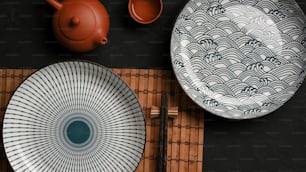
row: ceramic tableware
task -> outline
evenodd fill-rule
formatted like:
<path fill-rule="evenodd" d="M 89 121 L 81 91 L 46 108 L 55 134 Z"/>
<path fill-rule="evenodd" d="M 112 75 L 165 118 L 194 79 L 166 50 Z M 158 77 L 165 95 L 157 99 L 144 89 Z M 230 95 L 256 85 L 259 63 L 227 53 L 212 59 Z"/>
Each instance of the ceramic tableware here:
<path fill-rule="evenodd" d="M 306 45 L 305 16 L 295 1 L 288 0 L 190 0 L 179 15 L 173 29 L 171 43 L 171 57 L 174 71 L 181 86 L 194 102 L 208 111 L 222 117 L 234 119 L 248 119 L 263 116 L 276 110 L 292 97 L 303 81 L 305 76 L 305 49 Z"/>
<path fill-rule="evenodd" d="M 33 74 L 21 84 L 13 95 L 8 105 L 3 122 L 3 141 L 6 154 L 9 161 L 15 172 L 24 171 L 69 171 L 73 172 L 82 171 L 94 172 L 111 171 L 134 171 L 137 167 L 141 159 L 145 143 L 145 124 L 143 111 L 135 95 L 125 82 L 112 72 L 102 66 L 86 62 L 73 61 L 69 62 L 63 62 L 51 65 L 39 70 Z"/>
<path fill-rule="evenodd" d="M 130 15 L 136 22 L 143 24 L 149 24 L 157 20 L 160 16 L 162 12 L 163 7 L 163 3 L 162 0 L 129 0 L 128 7 Z"/>
<path fill-rule="evenodd" d="M 53 17 L 53 27 L 54 33 L 56 37 L 62 45 L 72 51 L 79 52 L 84 52 L 91 51 L 99 45 L 105 45 L 108 41 L 107 36 L 109 29 L 109 16 L 106 10 L 102 4 L 97 0 L 66 0 L 59 2 L 56 0 L 45 0 L 56 9 L 56 11 Z"/>

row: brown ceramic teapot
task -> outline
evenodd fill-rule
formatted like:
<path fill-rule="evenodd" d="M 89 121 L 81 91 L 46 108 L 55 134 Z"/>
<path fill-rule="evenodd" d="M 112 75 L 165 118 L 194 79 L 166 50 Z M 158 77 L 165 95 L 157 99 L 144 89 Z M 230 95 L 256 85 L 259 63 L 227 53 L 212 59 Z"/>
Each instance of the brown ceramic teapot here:
<path fill-rule="evenodd" d="M 79 52 L 86 52 L 92 50 L 99 45 L 103 45 L 107 43 L 107 36 L 109 29 L 109 16 L 106 10 L 102 4 L 97 0 L 65 0 L 60 3 L 56 0 L 45 0 L 57 10 L 53 18 L 53 26 L 54 34 L 61 44 L 72 51 Z"/>

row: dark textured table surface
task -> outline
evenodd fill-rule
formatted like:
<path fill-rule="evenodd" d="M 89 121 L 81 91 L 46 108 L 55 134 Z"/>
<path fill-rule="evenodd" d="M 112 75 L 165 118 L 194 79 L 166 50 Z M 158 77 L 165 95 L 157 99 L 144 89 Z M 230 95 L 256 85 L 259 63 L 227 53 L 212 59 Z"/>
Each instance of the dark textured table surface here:
<path fill-rule="evenodd" d="M 170 57 L 170 41 L 171 33 L 176 17 L 188 0 L 164 0 L 164 10 L 160 19 L 154 23 L 149 25 L 136 24 L 130 17 L 127 10 L 127 0 L 102 0 L 110 15 L 111 25 L 109 35 L 109 44 L 98 48 L 92 52 L 83 54 L 78 54 L 70 52 L 61 47 L 55 39 L 52 32 L 51 22 L 54 9 L 46 4 L 44 0 L 1 0 L 0 5 L 0 68 L 39 68 L 54 62 L 70 59 L 85 59 L 97 62 L 108 67 L 131 68 L 143 68 L 166 69 L 171 70 Z M 306 107 L 304 99 L 306 95 L 306 84 L 303 84 L 295 96 L 280 109 L 265 117 L 253 120 L 241 121 L 229 121 L 207 113 L 205 117 L 205 134 L 204 171 L 245 171 L 264 172 L 268 171 L 289 172 L 299 172 L 306 171 Z M 306 2 L 302 0 L 296 0 L 305 13 L 306 11 Z"/>

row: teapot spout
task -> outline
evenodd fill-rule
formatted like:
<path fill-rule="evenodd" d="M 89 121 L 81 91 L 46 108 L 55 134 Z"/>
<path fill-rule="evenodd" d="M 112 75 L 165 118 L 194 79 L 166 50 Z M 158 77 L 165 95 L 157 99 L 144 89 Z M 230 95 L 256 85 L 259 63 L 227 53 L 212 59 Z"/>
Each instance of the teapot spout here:
<path fill-rule="evenodd" d="M 108 42 L 108 41 L 107 37 L 103 36 L 101 37 L 97 37 L 96 42 L 98 44 L 106 45 Z"/>
<path fill-rule="evenodd" d="M 52 6 L 57 10 L 60 10 L 62 8 L 62 4 L 60 3 L 56 0 L 46 0 L 46 2 L 50 4 Z"/>

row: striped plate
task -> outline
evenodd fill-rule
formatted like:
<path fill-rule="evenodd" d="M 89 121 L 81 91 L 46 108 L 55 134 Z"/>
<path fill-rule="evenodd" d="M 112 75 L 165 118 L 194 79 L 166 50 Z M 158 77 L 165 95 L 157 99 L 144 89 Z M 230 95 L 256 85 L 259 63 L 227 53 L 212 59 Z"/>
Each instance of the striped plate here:
<path fill-rule="evenodd" d="M 9 161 L 12 167 L 15 171 L 39 171 L 43 172 L 48 171 L 82 171 L 86 172 L 117 171 L 134 171 L 137 167 L 141 159 L 144 148 L 145 140 L 145 123 L 143 111 L 135 95 L 125 82 L 109 70 L 99 65 L 86 62 L 72 61 L 70 62 L 62 62 L 48 66 L 36 72 L 21 84 L 12 97 L 7 108 L 3 124 L 3 138 L 5 150 Z"/>

